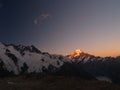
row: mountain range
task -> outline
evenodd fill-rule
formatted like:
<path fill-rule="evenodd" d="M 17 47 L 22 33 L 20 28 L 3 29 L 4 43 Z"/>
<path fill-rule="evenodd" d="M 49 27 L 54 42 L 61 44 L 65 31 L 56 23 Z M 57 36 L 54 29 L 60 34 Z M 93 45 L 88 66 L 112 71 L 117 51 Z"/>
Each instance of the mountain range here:
<path fill-rule="evenodd" d="M 108 81 L 118 83 L 120 83 L 120 56 L 114 57 L 103 57 L 91 55 L 80 50 L 79 51 L 78 49 L 76 53 L 76 50 L 74 52 L 66 56 L 69 58 L 71 58 L 72 62 L 74 62 L 78 64 L 76 65 L 83 67 L 81 68 L 85 68 L 83 69 L 88 72 L 97 78 L 100 79 L 106 78 L 107 80 Z"/>
<path fill-rule="evenodd" d="M 46 52 L 43 52 L 38 49 L 34 46 L 33 45 L 29 46 L 20 45 L 8 44 L 0 43 L 0 75 L 1 77 L 5 76 L 14 75 L 26 74 L 35 73 L 44 73 L 57 75 L 76 76 L 82 77 L 84 79 L 104 80 L 106 81 L 118 83 L 120 82 L 120 56 L 116 57 L 102 57 L 91 55 L 82 51 L 78 49 L 76 50 L 72 53 L 66 56 L 58 55 L 54 54 L 50 54 Z"/>

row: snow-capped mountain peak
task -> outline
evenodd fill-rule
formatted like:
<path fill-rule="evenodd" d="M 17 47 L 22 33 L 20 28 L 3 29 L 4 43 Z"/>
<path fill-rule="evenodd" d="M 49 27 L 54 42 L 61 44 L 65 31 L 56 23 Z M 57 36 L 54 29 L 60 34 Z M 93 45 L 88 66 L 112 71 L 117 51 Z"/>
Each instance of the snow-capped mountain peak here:
<path fill-rule="evenodd" d="M 77 49 L 75 50 L 71 53 L 72 54 L 67 55 L 67 57 L 72 59 L 73 58 L 77 57 L 81 55 L 82 52 L 83 54 L 82 50 L 78 49 Z"/>
<path fill-rule="evenodd" d="M 96 56 L 86 53 L 79 49 L 75 50 L 74 51 L 74 52 L 66 56 L 66 57 L 70 58 L 74 63 L 74 61 L 77 62 L 75 61 L 80 62 L 78 61 L 86 62 L 90 60 L 92 59 L 90 58 L 94 59 L 95 57 Z"/>
<path fill-rule="evenodd" d="M 77 54 L 76 55 L 78 54 L 79 56 L 82 51 L 83 50 L 77 49 L 73 52 Z"/>

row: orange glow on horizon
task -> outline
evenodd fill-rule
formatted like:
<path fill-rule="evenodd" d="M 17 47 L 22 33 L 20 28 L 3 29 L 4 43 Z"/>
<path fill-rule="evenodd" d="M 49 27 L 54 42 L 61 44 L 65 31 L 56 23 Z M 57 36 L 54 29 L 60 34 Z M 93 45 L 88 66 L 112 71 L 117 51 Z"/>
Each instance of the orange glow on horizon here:
<path fill-rule="evenodd" d="M 99 51 L 84 51 L 82 52 L 87 53 L 95 56 L 106 57 L 110 56 L 113 57 L 120 56 L 120 50 L 114 50 L 116 49 L 112 50 L 105 50 L 101 51 L 103 50 Z M 74 56 L 79 56 L 82 51 L 79 49 L 75 50 L 74 51 L 72 54 Z M 67 54 L 69 53 L 63 55 L 65 55 L 65 56 L 70 54 L 71 53 Z"/>
<path fill-rule="evenodd" d="M 88 53 L 96 56 L 106 57 L 110 56 L 113 57 L 120 56 L 120 52 L 112 50 L 113 51 L 109 51 L 97 52 Z"/>

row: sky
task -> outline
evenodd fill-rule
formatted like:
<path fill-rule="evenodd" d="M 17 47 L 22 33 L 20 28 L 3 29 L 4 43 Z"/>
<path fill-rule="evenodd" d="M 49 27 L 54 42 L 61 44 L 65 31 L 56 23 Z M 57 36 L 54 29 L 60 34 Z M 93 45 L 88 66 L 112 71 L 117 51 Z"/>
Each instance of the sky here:
<path fill-rule="evenodd" d="M 30 45 L 34 45 L 42 51 L 45 51 L 54 54 L 60 54 L 65 55 L 70 53 L 76 49 L 80 49 L 85 52 L 98 56 L 115 56 L 120 55 L 120 0 L 0 0 L 0 42 L 16 44 Z"/>

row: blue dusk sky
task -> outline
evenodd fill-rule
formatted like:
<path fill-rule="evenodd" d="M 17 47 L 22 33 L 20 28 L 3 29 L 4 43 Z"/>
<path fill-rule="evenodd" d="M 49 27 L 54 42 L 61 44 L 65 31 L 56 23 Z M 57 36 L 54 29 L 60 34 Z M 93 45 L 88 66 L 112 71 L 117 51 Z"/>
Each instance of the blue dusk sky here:
<path fill-rule="evenodd" d="M 30 45 L 34 45 L 42 51 L 45 51 L 54 54 L 54 53 L 58 54 L 62 54 L 64 55 L 69 53 L 78 48 L 84 51 L 85 52 L 95 55 L 104 56 L 115 56 L 120 55 L 120 0 L 0 0 L 0 42 L 18 44 Z"/>

